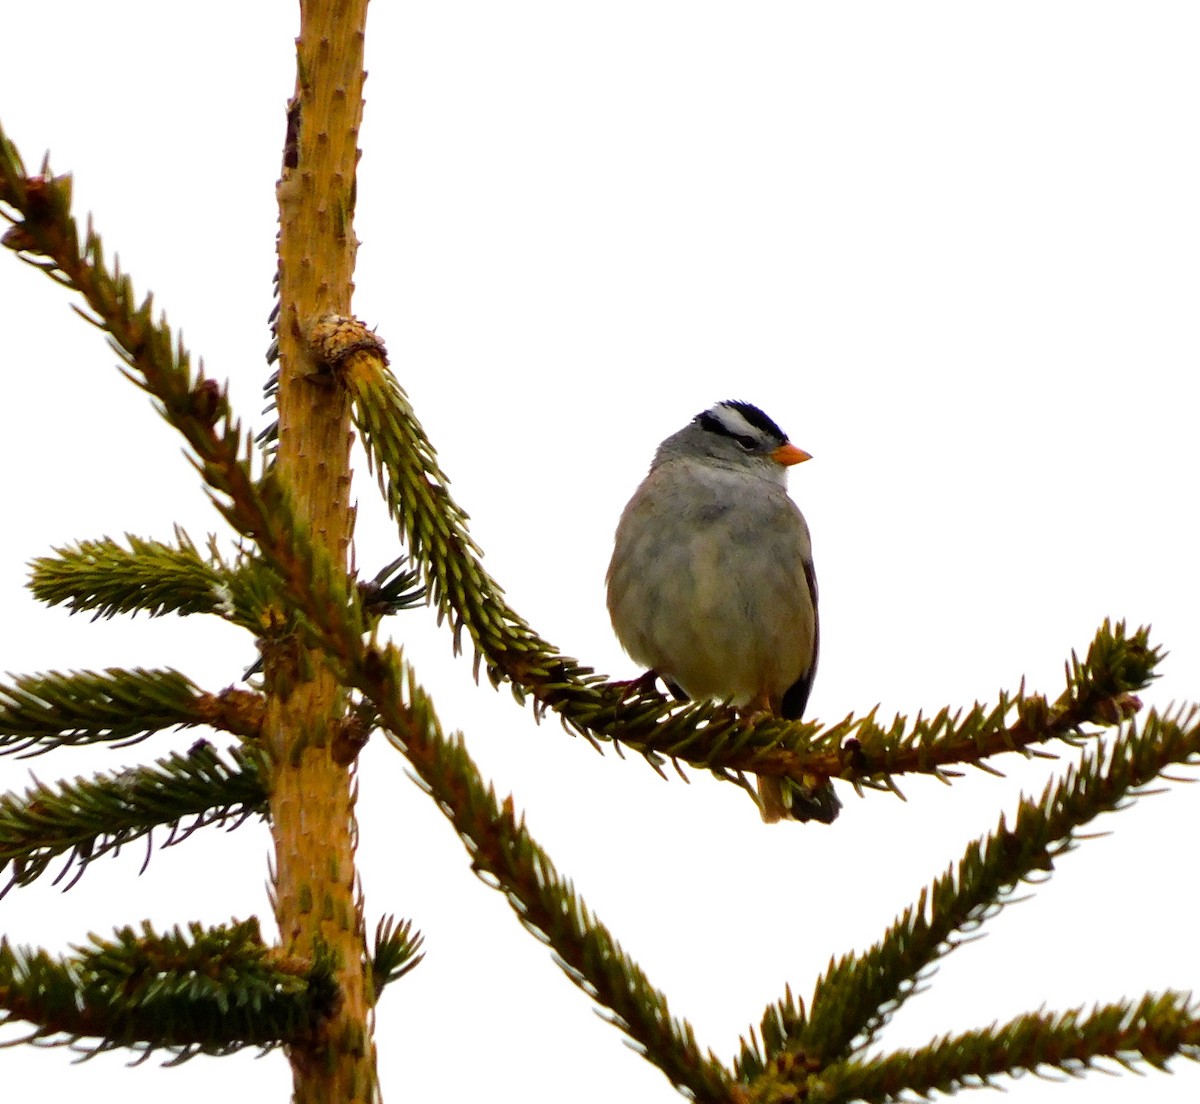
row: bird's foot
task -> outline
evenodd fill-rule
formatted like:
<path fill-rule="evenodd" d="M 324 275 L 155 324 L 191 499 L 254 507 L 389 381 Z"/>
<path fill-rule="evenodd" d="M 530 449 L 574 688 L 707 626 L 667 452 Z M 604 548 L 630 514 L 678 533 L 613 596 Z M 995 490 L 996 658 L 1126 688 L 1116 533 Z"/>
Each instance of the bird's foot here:
<path fill-rule="evenodd" d="M 655 670 L 651 669 L 634 679 L 613 681 L 611 685 L 621 690 L 619 701 L 624 702 L 638 697 L 654 695 L 662 698 L 656 686 L 658 675 Z"/>

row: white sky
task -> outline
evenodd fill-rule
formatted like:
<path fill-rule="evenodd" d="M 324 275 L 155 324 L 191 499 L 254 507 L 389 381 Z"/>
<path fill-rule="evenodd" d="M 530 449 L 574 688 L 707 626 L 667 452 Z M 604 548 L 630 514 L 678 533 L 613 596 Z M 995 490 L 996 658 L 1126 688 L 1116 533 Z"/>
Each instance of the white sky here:
<path fill-rule="evenodd" d="M 660 439 L 719 398 L 756 401 L 815 457 L 791 481 L 812 528 L 822 593 L 822 654 L 810 714 L 830 720 L 881 702 L 884 715 L 987 699 L 1020 679 L 1057 695 L 1063 661 L 1107 615 L 1151 623 L 1171 655 L 1148 702 L 1200 697 L 1200 605 L 1194 565 L 1200 278 L 1200 11 L 1188 3 L 574 3 L 374 4 L 360 183 L 357 314 L 379 329 L 512 604 L 562 649 L 620 677 L 635 673 L 610 634 L 602 582 L 616 519 Z M 908 802 L 849 794 L 836 827 L 764 826 L 739 791 L 704 778 L 664 784 L 639 761 L 604 757 L 471 681 L 423 612 L 394 622 L 449 727 L 462 727 L 483 770 L 526 811 L 532 831 L 703 1040 L 724 1058 L 786 982 L 805 995 L 830 955 L 867 944 L 1001 811 L 1067 765 L 1012 761 L 1008 778 L 905 783 Z M 0 115 L 34 167 L 47 145 L 114 251 L 258 424 L 273 266 L 274 194 L 297 23 L 292 5 L 43 2 L 5 7 Z M 38 607 L 22 588 L 28 559 L 68 540 L 127 532 L 167 538 L 176 519 L 198 537 L 217 526 L 171 433 L 112 367 L 115 359 L 55 285 L 1 257 L 7 521 L 0 547 L 0 670 L 174 664 L 214 690 L 233 682 L 254 653 L 249 639 L 207 622 L 92 623 Z M 362 870 L 370 912 L 411 916 L 427 936 L 427 962 L 385 996 L 378 1015 L 381 1074 L 387 1099 L 670 1100 L 674 1093 L 589 1007 L 495 894 L 471 876 L 461 844 L 380 737 L 361 760 Z M 988 939 L 954 954 L 883 1038 L 897 1047 L 1016 1014 L 1200 984 L 1194 863 L 1198 792 L 1179 785 L 1102 825 L 1116 832 L 1063 860 L 1050 884 L 988 925 Z M 141 851 L 97 863 L 66 897 L 46 881 L 0 901 L 0 931 L 55 949 L 126 922 L 265 916 L 266 831 L 253 825 L 156 853 L 140 878 Z M 120 1055 L 73 1067 L 66 1052 L 6 1051 L 0 1061 L 7 1092 L 36 1091 L 40 1100 L 286 1100 L 287 1072 L 279 1055 L 125 1070 Z M 1180 1062 L 1176 1076 L 1012 1085 L 1016 1102 L 1195 1101 L 1200 1069 Z M 195 739 L 183 732 L 122 752 L 60 753 L 31 765 L 43 780 L 154 758 Z M 396 541 L 362 472 L 359 562 L 370 574 L 395 554 Z M 3 787 L 23 787 L 30 763 L 0 760 Z"/>

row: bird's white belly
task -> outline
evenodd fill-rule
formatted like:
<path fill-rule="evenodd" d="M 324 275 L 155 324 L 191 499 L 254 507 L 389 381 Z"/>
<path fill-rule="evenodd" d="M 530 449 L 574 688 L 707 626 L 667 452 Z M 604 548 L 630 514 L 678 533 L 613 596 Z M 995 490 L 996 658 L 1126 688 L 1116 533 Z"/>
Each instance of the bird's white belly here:
<path fill-rule="evenodd" d="M 808 669 L 812 655 L 814 616 L 801 565 L 781 562 L 769 539 L 760 548 L 712 541 L 694 534 L 689 538 L 677 533 L 674 540 L 656 542 L 655 554 L 638 590 L 644 605 L 634 637 L 624 642 L 635 659 L 677 683 L 690 697 L 722 699 L 741 705 L 765 695 L 776 699 Z"/>

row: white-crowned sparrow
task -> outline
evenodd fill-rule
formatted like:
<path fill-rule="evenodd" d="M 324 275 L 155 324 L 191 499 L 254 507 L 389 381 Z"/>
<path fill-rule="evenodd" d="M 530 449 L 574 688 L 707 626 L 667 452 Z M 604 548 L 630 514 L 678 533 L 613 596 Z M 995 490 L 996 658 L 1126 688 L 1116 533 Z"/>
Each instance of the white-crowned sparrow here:
<path fill-rule="evenodd" d="M 607 577 L 607 603 L 616 635 L 629 656 L 659 676 L 678 697 L 727 701 L 738 707 L 794 720 L 803 714 L 816 669 L 818 652 L 817 590 L 807 523 L 786 490 L 787 467 L 809 459 L 762 410 L 746 402 L 721 401 L 660 444 L 648 473 L 621 515 Z M 760 807 L 764 820 L 795 819 L 831 822 L 841 807 L 827 780 L 814 779 L 807 787 L 760 776 Z"/>

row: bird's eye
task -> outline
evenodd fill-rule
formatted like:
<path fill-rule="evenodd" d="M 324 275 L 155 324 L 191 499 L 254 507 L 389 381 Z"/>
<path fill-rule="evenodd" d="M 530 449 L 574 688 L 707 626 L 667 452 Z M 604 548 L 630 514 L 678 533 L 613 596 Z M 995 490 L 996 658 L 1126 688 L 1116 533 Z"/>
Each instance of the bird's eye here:
<path fill-rule="evenodd" d="M 757 447 L 758 442 L 756 438 L 746 435 L 735 435 L 734 438 L 741 448 L 748 452 L 754 451 Z"/>

